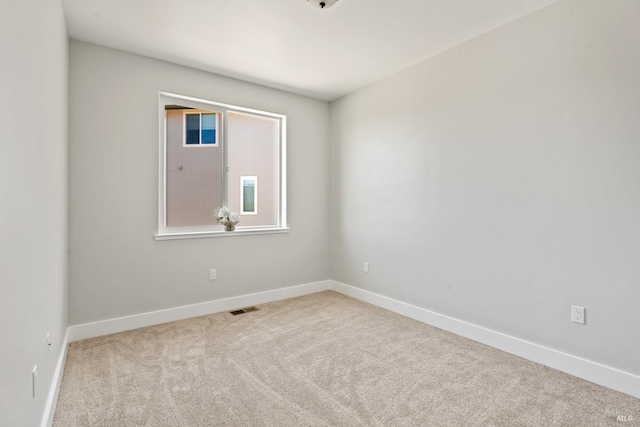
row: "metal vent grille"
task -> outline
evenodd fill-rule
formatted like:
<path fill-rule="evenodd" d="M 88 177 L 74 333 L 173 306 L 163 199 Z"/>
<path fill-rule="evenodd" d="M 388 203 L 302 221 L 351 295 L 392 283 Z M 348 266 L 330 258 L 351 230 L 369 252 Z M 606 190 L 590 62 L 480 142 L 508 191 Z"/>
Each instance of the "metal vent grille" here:
<path fill-rule="evenodd" d="M 250 306 L 252 307 L 248 307 L 241 309 L 230 311 L 229 313 L 235 316 L 236 315 L 242 314 L 259 310 L 260 309 L 254 306 Z"/>

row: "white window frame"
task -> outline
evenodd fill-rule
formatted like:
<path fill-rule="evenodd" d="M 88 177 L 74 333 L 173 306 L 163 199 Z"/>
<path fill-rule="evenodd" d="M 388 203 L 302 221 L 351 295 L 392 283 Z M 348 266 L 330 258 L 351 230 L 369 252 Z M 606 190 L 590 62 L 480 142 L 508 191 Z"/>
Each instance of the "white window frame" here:
<path fill-rule="evenodd" d="M 190 110 L 183 112 L 183 147 L 193 148 L 198 147 L 219 147 L 219 131 L 220 125 L 219 120 L 220 114 L 216 111 L 206 111 Z M 202 144 L 202 114 L 206 114 L 208 113 L 215 113 L 216 128 L 215 126 L 216 133 L 215 142 L 214 144 Z M 193 115 L 198 114 L 200 119 L 199 122 L 199 140 L 198 144 L 187 144 L 187 115 Z"/>
<path fill-rule="evenodd" d="M 158 103 L 159 127 L 159 165 L 158 228 L 154 236 L 155 240 L 166 240 L 211 237 L 227 237 L 258 234 L 285 233 L 289 231 L 287 223 L 287 190 L 286 180 L 287 176 L 286 161 L 286 115 L 210 101 L 192 97 L 165 92 L 159 92 Z M 223 225 L 184 227 L 166 227 L 167 158 L 166 141 L 166 113 L 164 107 L 168 105 L 182 105 L 189 108 L 208 111 L 217 113 L 217 146 L 222 147 L 224 163 L 222 181 L 223 204 L 227 205 L 228 193 L 228 186 L 227 137 L 226 132 L 228 112 L 233 112 L 249 114 L 275 119 L 279 121 L 279 152 L 277 168 L 279 172 L 276 176 L 276 225 L 268 226 L 243 226 L 239 224 L 234 232 L 225 232 Z M 213 144 L 205 144 L 201 146 L 213 146 Z M 256 182 L 256 196 L 257 194 L 257 180 Z"/>
<path fill-rule="evenodd" d="M 241 210 L 240 215 L 258 215 L 258 176 L 240 176 L 240 200 Z M 254 185 L 254 210 L 250 212 L 244 211 L 244 187 L 243 182 L 246 180 L 252 180 Z"/>

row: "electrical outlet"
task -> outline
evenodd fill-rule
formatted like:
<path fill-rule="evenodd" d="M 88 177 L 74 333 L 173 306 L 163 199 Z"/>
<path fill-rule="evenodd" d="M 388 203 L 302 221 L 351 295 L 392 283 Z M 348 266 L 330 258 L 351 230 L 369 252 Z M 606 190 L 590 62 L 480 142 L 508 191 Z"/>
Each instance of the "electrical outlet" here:
<path fill-rule="evenodd" d="M 49 355 L 49 350 L 51 346 L 51 340 L 50 333 L 47 333 L 45 339 L 45 351 L 47 358 Z"/>
<path fill-rule="evenodd" d="M 216 269 L 210 269 L 210 280 L 216 280 L 217 276 L 217 272 Z"/>
<path fill-rule="evenodd" d="M 585 309 L 584 307 L 576 306 L 571 306 L 571 321 L 577 323 L 581 324 L 585 324 Z"/>
<path fill-rule="evenodd" d="M 369 264 L 368 262 L 364 262 L 364 264 L 363 271 L 367 273 L 369 272 Z"/>
<path fill-rule="evenodd" d="M 32 397 L 34 398 L 36 397 L 37 383 L 38 367 L 39 366 L 35 365 L 32 371 Z"/>

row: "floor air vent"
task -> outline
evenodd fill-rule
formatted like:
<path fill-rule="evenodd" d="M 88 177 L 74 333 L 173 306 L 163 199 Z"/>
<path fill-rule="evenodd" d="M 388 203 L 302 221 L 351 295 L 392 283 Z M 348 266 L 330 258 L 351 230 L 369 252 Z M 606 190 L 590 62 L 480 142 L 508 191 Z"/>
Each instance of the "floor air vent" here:
<path fill-rule="evenodd" d="M 232 311 L 228 312 L 234 316 L 237 315 L 260 310 L 259 309 L 259 308 L 252 306 L 253 307 L 249 307 Z"/>

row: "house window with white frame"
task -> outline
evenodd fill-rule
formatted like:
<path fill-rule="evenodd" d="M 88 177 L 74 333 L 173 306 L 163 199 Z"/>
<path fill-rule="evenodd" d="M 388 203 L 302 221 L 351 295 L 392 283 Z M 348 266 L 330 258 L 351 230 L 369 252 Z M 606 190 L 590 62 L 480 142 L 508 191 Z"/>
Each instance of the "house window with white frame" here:
<path fill-rule="evenodd" d="M 241 176 L 241 188 L 240 190 L 241 194 L 240 198 L 241 202 L 241 215 L 258 215 L 258 197 L 257 176 Z"/>
<path fill-rule="evenodd" d="M 216 222 L 216 214 L 221 207 L 226 207 L 241 214 L 241 221 L 236 227 L 235 234 L 286 231 L 285 139 L 286 117 L 282 115 L 177 95 L 160 93 L 160 184 L 159 223 L 156 239 L 203 237 L 225 234 L 222 226 Z M 192 147 L 209 147 L 196 150 Z M 258 177 L 260 181 L 260 191 L 258 191 Z"/>
<path fill-rule="evenodd" d="M 186 110 L 184 113 L 184 146 L 218 146 L 217 131 L 218 114 L 211 112 L 195 112 Z"/>

